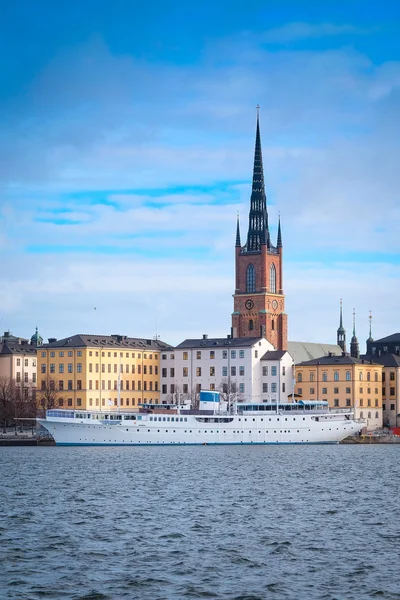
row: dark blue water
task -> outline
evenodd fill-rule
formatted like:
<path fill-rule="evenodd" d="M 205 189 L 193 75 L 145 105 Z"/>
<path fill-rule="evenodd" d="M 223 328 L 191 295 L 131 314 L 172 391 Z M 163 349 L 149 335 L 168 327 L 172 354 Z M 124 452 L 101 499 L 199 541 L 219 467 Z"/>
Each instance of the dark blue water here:
<path fill-rule="evenodd" d="M 70 448 L 1 448 L 0 527 L 0 599 L 138 599 L 142 600 L 211 598 L 220 600 L 309 599 L 400 599 L 398 562 L 400 554 L 400 523 L 399 516 L 400 446 L 337 446 L 226 447 Z"/>

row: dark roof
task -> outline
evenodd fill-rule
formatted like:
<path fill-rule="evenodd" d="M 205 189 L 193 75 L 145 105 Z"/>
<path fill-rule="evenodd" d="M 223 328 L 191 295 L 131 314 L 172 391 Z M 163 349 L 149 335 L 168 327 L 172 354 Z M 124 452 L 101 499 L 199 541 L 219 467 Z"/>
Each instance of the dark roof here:
<path fill-rule="evenodd" d="M 377 364 L 376 362 L 368 360 L 358 359 L 347 354 L 344 356 L 324 356 L 307 361 L 302 362 L 297 364 L 296 367 L 300 366 L 319 365 L 336 365 L 367 364 Z"/>
<path fill-rule="evenodd" d="M 399 342 L 400 344 L 400 333 L 395 333 L 388 336 L 374 341 L 374 343 L 378 343 L 395 342 L 393 343 Z"/>
<path fill-rule="evenodd" d="M 176 349 L 191 348 L 199 348 L 204 347 L 204 348 L 227 347 L 251 347 L 257 343 L 264 338 L 211 338 L 189 339 L 184 340 L 182 343 L 176 346 Z"/>
<path fill-rule="evenodd" d="M 32 345 L 28 343 L 20 343 L 8 342 L 0 344 L 0 355 L 19 354 L 23 355 L 30 354 L 36 354 L 36 346 Z"/>
<path fill-rule="evenodd" d="M 383 354 L 379 356 L 376 354 L 371 355 L 364 355 L 360 358 L 385 366 L 383 367 L 400 367 L 400 356 L 396 354 Z"/>
<path fill-rule="evenodd" d="M 43 344 L 40 348 L 62 348 L 85 347 L 107 347 L 124 348 L 128 349 L 132 348 L 146 350 L 161 350 L 173 347 L 160 340 L 147 339 L 143 338 L 132 338 L 127 336 L 117 335 L 113 335 L 109 336 L 105 335 L 77 334 L 69 337 Z"/>
<path fill-rule="evenodd" d="M 286 351 L 281 351 L 275 350 L 277 351 L 267 351 L 261 358 L 261 360 L 280 360 L 286 353 Z"/>

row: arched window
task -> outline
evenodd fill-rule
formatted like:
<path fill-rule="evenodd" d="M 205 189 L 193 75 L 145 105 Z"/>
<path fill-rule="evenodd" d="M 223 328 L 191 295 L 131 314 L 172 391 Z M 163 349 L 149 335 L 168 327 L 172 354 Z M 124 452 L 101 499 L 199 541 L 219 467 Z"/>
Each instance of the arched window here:
<path fill-rule="evenodd" d="M 360 418 L 363 419 L 363 411 L 361 411 L 360 414 Z"/>
<path fill-rule="evenodd" d="M 302 382 L 302 373 L 298 373 L 297 381 L 300 382 Z"/>
<path fill-rule="evenodd" d="M 315 376 L 314 372 L 311 372 L 310 375 L 310 382 L 314 382 L 314 378 Z"/>
<path fill-rule="evenodd" d="M 255 269 L 253 264 L 249 264 L 247 268 L 246 279 L 246 292 L 248 293 L 252 293 L 256 291 L 255 282 Z"/>
<path fill-rule="evenodd" d="M 370 381 L 371 380 L 370 376 L 370 372 L 367 372 L 367 381 Z"/>
<path fill-rule="evenodd" d="M 254 323 L 252 319 L 249 322 L 249 330 L 254 330 Z"/>
<path fill-rule="evenodd" d="M 375 418 L 378 419 L 379 418 L 379 414 L 377 411 L 375 414 Z"/>
<path fill-rule="evenodd" d="M 334 374 L 334 381 L 339 381 L 339 372 L 335 371 Z"/>
<path fill-rule="evenodd" d="M 346 371 L 346 381 L 351 381 L 351 373 L 350 371 Z"/>
<path fill-rule="evenodd" d="M 272 293 L 276 293 L 276 271 L 275 266 L 273 263 L 270 268 L 270 292 Z"/>
<path fill-rule="evenodd" d="M 368 419 L 371 419 L 371 412 L 368 412 Z"/>
<path fill-rule="evenodd" d="M 361 371 L 359 374 L 359 380 L 362 381 L 363 379 L 363 374 Z"/>
<path fill-rule="evenodd" d="M 378 380 L 378 374 L 379 373 L 375 372 L 375 382 L 379 381 Z"/>

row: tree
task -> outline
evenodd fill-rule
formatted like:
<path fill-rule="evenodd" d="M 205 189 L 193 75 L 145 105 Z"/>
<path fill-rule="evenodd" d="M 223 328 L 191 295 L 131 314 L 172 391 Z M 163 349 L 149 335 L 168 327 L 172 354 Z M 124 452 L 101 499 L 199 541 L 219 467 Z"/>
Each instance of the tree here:
<path fill-rule="evenodd" d="M 227 410 L 229 411 L 235 402 L 243 402 L 245 398 L 243 393 L 238 393 L 237 388 L 237 384 L 229 379 L 227 378 L 223 378 L 219 386 L 220 398 L 227 403 Z"/>
<path fill-rule="evenodd" d="M 4 433 L 6 432 L 6 428 L 13 422 L 15 409 L 16 395 L 16 388 L 14 380 L 5 376 L 0 376 L 0 417 L 2 424 Z"/>
<path fill-rule="evenodd" d="M 41 389 L 37 393 L 39 398 L 40 406 L 45 410 L 53 408 L 59 405 L 60 396 L 59 396 L 60 390 L 57 383 L 55 379 L 48 374 L 47 377 L 41 381 Z"/>

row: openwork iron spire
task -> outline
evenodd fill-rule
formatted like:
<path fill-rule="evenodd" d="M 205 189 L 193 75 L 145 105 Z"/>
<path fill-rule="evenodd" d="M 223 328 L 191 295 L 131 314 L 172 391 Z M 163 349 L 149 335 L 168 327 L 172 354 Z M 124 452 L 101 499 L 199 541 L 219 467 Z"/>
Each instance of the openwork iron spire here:
<path fill-rule="evenodd" d="M 247 251 L 259 251 L 262 245 L 266 244 L 269 249 L 270 245 L 270 238 L 268 226 L 268 215 L 267 211 L 263 169 L 261 141 L 259 122 L 259 106 L 257 106 L 257 120 L 255 149 L 253 173 L 252 192 L 251 197 L 249 219 L 249 227 L 247 239 Z"/>

